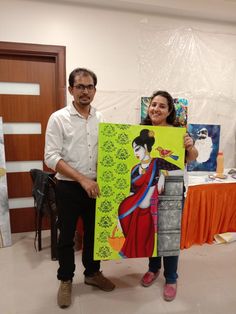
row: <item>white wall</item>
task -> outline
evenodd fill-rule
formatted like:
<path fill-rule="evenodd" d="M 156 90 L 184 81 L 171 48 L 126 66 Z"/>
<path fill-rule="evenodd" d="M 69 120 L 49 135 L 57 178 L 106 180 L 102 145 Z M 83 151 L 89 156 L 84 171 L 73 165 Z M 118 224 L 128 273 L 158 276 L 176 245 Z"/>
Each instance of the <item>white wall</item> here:
<path fill-rule="evenodd" d="M 6 41 L 58 45 L 66 46 L 66 64 L 67 76 L 74 67 L 81 66 L 88 67 L 95 71 L 98 76 L 98 91 L 96 97 L 95 104 L 105 115 L 108 121 L 116 122 L 139 123 L 139 115 L 140 96 L 149 96 L 153 90 L 160 89 L 168 90 L 172 95 L 188 98 L 190 102 L 189 115 L 189 123 L 206 123 L 221 124 L 222 133 L 220 147 L 225 152 L 226 166 L 231 167 L 236 165 L 235 150 L 236 94 L 236 24 L 226 24 L 153 15 L 87 8 L 70 4 L 63 5 L 45 1 L 29 0 L 1 0 L 0 15 L 0 41 Z M 68 94 L 68 101 L 71 100 Z"/>

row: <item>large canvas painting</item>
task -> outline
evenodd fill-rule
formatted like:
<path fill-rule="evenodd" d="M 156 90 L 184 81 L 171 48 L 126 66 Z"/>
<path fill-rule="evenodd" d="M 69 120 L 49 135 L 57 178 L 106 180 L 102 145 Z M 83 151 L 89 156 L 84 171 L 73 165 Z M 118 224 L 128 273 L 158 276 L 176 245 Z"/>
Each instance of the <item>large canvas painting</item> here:
<path fill-rule="evenodd" d="M 187 167 L 187 171 L 216 171 L 216 159 L 219 148 L 220 136 L 220 125 L 198 124 L 188 124 L 188 131 L 195 141 L 195 146 L 198 151 L 198 156 L 196 160 L 189 163 Z"/>
<path fill-rule="evenodd" d="M 184 98 L 174 98 L 174 102 L 176 113 L 176 125 L 179 126 L 186 127 L 187 125 L 187 116 L 188 104 L 188 100 Z M 146 117 L 147 113 L 147 109 L 149 105 L 150 99 L 150 97 L 141 97 L 141 121 Z"/>
<path fill-rule="evenodd" d="M 98 182 L 101 194 L 96 203 L 95 241 L 94 256 L 95 260 L 118 259 L 126 258 L 155 256 L 163 254 L 176 255 L 179 248 L 180 211 L 176 212 L 177 206 L 181 210 L 182 183 L 179 194 L 181 198 L 173 197 L 177 205 L 173 207 L 173 211 L 163 214 L 161 220 L 158 214 L 158 202 L 161 185 L 170 173 L 181 173 L 184 167 L 184 157 L 183 138 L 186 128 L 159 127 L 136 125 L 132 125 L 101 123 L 99 127 L 98 170 Z M 166 248 L 167 253 L 158 253 L 158 243 L 166 244 L 165 238 L 170 239 L 175 233 L 170 226 L 170 219 L 176 214 L 174 222 L 178 239 L 169 241 L 170 247 Z M 179 183 L 170 183 L 170 196 L 173 192 L 172 187 L 176 189 Z M 168 196 L 163 202 L 161 207 L 164 209 Z M 162 229 L 162 237 L 158 234 Z M 159 221 L 162 226 L 159 231 Z M 171 245 L 176 247 L 171 251 Z"/>
<path fill-rule="evenodd" d="M 2 117 L 0 117 L 0 247 L 10 246 L 11 244 L 11 234 L 10 225 L 9 214 L 8 197 L 7 186 L 6 175 L 5 154 L 3 136 L 3 132 Z"/>

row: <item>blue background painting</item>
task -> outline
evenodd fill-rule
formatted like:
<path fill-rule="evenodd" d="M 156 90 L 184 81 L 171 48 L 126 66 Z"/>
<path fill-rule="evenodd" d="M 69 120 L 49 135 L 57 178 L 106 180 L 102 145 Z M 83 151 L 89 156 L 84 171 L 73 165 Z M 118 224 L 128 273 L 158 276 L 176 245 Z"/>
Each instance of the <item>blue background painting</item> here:
<path fill-rule="evenodd" d="M 220 125 L 196 124 L 188 124 L 188 131 L 195 141 L 195 145 L 199 152 L 198 159 L 189 163 L 187 167 L 187 171 L 216 171 L 216 159 L 219 148 L 220 134 Z M 204 158 L 209 150 L 209 159 L 205 160 Z M 210 146 L 211 143 L 211 148 Z"/>

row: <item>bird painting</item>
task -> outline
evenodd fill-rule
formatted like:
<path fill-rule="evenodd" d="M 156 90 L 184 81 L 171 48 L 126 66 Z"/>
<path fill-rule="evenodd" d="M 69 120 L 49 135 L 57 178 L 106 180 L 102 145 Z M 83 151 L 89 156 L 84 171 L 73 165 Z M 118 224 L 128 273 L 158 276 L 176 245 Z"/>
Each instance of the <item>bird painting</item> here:
<path fill-rule="evenodd" d="M 166 149 L 163 148 L 159 146 L 159 147 L 156 148 L 156 149 L 159 153 L 161 158 L 165 158 L 169 157 L 175 160 L 178 160 L 179 158 L 179 156 L 175 155 L 173 155 L 173 151 Z"/>

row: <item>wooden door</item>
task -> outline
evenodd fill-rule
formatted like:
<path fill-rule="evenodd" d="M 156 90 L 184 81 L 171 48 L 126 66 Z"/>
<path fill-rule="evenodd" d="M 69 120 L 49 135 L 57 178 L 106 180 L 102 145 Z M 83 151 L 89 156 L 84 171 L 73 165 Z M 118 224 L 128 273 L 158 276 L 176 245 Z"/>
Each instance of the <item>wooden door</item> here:
<path fill-rule="evenodd" d="M 5 93 L 0 94 L 0 114 L 3 118 L 3 125 L 11 123 L 17 125 L 22 123 L 26 126 L 30 123 L 39 127 L 40 131 L 36 134 L 13 134 L 4 134 L 6 161 L 7 164 L 19 165 L 33 161 L 37 161 L 42 163 L 42 169 L 48 170 L 43 161 L 45 137 L 45 131 L 48 119 L 51 113 L 65 105 L 65 47 L 59 46 L 51 46 L 24 44 L 0 42 L 0 82 L 13 83 L 20 83 L 20 86 L 24 85 L 33 84 L 38 88 L 38 94 L 32 94 L 28 93 L 22 94 L 18 92 L 14 93 L 15 86 L 10 87 L 9 93 Z M 19 166 L 18 170 L 7 172 L 7 176 L 9 205 L 13 200 L 18 200 L 21 205 L 10 209 L 11 228 L 12 232 L 22 232 L 35 230 L 35 214 L 33 206 L 26 205 L 32 195 L 32 182 L 28 170 L 21 171 Z M 43 228 L 47 227 L 47 222 Z"/>

